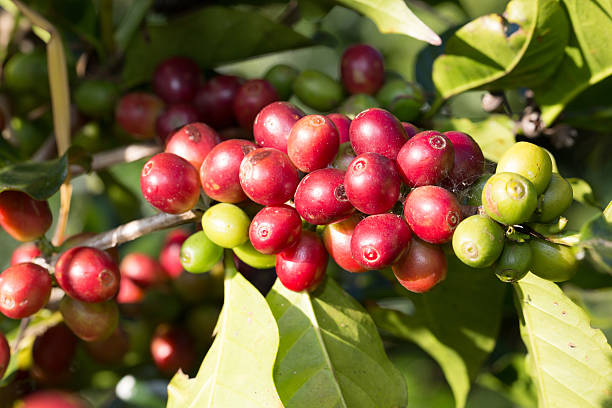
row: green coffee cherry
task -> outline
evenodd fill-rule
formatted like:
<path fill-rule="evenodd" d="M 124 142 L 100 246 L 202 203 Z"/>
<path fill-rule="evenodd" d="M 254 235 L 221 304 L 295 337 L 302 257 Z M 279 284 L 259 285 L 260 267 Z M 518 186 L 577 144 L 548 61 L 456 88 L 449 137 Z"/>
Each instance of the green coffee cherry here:
<path fill-rule="evenodd" d="M 74 95 L 75 104 L 80 111 L 87 115 L 94 117 L 101 117 L 112 113 L 119 94 L 116 86 L 113 82 L 104 80 L 88 80 L 80 84 L 77 88 Z"/>
<path fill-rule="evenodd" d="M 243 244 L 232 249 L 237 257 L 248 265 L 254 268 L 261 269 L 271 268 L 275 266 L 276 256 L 273 254 L 269 255 L 258 252 L 253 246 L 249 240 Z"/>
<path fill-rule="evenodd" d="M 319 71 L 311 70 L 305 70 L 298 75 L 293 84 L 293 92 L 301 101 L 310 107 L 319 111 L 329 111 L 338 106 L 343 96 L 343 92 L 341 84 L 329 76 Z"/>
<path fill-rule="evenodd" d="M 493 174 L 483 174 L 474 182 L 468 191 L 467 198 L 467 205 L 471 206 L 478 207 L 482 205 L 482 192 L 486 183 Z"/>
<path fill-rule="evenodd" d="M 570 247 L 553 243 L 538 239 L 529 240 L 529 245 L 532 252 L 532 260 L 531 271 L 540 277 L 555 282 L 561 282 L 571 279 L 576 273 L 578 263 L 574 254 Z"/>
<path fill-rule="evenodd" d="M 225 203 L 219 203 L 209 208 L 204 214 L 202 218 L 202 222 L 203 230 L 211 241 L 220 246 L 226 248 L 232 248 L 242 244 L 248 240 L 248 233 L 250 220 L 246 213 L 236 205 Z"/>
<path fill-rule="evenodd" d="M 553 173 L 548 187 L 539 198 L 538 203 L 538 207 L 536 213 L 538 221 L 545 222 L 551 222 L 562 214 L 571 205 L 573 198 L 573 191 L 570 183 L 557 173 Z"/>
<path fill-rule="evenodd" d="M 361 112 L 370 108 L 375 108 L 380 106 L 378 102 L 373 96 L 366 94 L 355 94 L 346 99 L 340 106 L 338 109 L 339 112 L 344 114 L 352 118 Z"/>
<path fill-rule="evenodd" d="M 528 243 L 519 243 L 508 241 L 505 244 L 501 255 L 494 267 L 494 271 L 496 275 L 501 281 L 510 283 L 515 282 L 523 278 L 530 269 L 532 260 L 532 253 Z"/>
<path fill-rule="evenodd" d="M 293 84 L 299 73 L 299 71 L 293 67 L 283 64 L 279 64 L 270 68 L 264 76 L 264 79 L 271 83 L 276 90 L 282 100 L 287 100 L 293 94 Z"/>
<path fill-rule="evenodd" d="M 548 153 L 542 148 L 534 144 L 526 142 L 518 142 L 506 151 L 498 163 L 496 173 L 510 172 L 519 174 L 528 179 L 534 186 L 538 195 L 545 191 L 550 181 L 552 173 L 552 162 Z"/>
<path fill-rule="evenodd" d="M 22 92 L 31 91 L 39 95 L 48 95 L 49 89 L 47 63 L 45 51 L 37 50 L 27 54 L 18 53 L 12 56 L 6 64 L 4 70 L 4 82 L 6 87 L 13 92 Z"/>
<path fill-rule="evenodd" d="M 553 154 L 548 150 L 544 148 L 541 148 L 546 151 L 546 152 L 549 156 L 551 160 L 552 168 L 552 172 L 555 173 L 559 173 L 559 171 L 557 165 L 556 160 Z"/>
<path fill-rule="evenodd" d="M 452 246 L 456 256 L 464 263 L 475 268 L 482 268 L 490 266 L 497 260 L 502 252 L 504 245 L 504 232 L 501 227 L 488 217 L 481 215 L 474 215 L 463 220 L 457 227 L 453 235 L 452 242 Z"/>
<path fill-rule="evenodd" d="M 415 119 L 419 116 L 421 109 L 425 102 L 423 91 L 418 84 L 405 81 L 401 79 L 394 79 L 392 80 L 387 80 L 383 87 L 379 91 L 376 96 L 381 105 L 392 113 L 402 121 L 411 121 Z"/>
<path fill-rule="evenodd" d="M 211 241 L 202 230 L 193 234 L 185 240 L 181 248 L 180 255 L 180 260 L 181 264 L 186 271 L 193 273 L 203 273 L 209 271 L 221 258 L 223 254 L 223 248 Z"/>
<path fill-rule="evenodd" d="M 488 215 L 495 220 L 501 223 L 509 225 L 518 224 L 528 221 L 535 210 L 537 206 L 537 194 L 534 186 L 529 180 L 519 174 L 511 173 L 499 173 L 492 176 L 486 183 L 482 193 L 482 203 L 485 210 Z"/>

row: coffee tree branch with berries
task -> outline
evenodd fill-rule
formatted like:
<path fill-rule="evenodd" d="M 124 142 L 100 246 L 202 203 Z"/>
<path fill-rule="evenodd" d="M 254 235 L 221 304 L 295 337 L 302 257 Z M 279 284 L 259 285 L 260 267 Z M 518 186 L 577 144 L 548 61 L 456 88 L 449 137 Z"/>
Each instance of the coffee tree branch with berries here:
<path fill-rule="evenodd" d="M 287 407 L 397 408 L 402 407 L 608 407 L 612 402 L 612 208 L 609 95 L 612 53 L 600 40 L 612 35 L 609 7 L 598 0 L 495 0 L 488 2 L 320 1 L 201 3 L 193 1 L 54 1 L 2 1 L 0 18 L 13 28 L 0 31 L 2 82 L 0 86 L 0 252 L 4 269 L 0 274 L 0 407 Z"/>

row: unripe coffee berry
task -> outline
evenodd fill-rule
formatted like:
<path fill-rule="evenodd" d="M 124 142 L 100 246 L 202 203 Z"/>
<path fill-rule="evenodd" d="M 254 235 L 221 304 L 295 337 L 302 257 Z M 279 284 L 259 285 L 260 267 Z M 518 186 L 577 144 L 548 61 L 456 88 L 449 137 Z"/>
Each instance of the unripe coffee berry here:
<path fill-rule="evenodd" d="M 542 148 L 534 144 L 526 142 L 518 142 L 504 153 L 497 166 L 496 173 L 510 172 L 518 174 L 529 180 L 533 185 L 538 195 L 543 193 L 546 189 L 550 181 L 552 173 L 552 161 L 548 153 Z"/>
<path fill-rule="evenodd" d="M 515 173 L 497 173 L 487 180 L 482 193 L 482 204 L 486 212 L 490 217 L 499 222 L 508 225 L 519 224 L 528 221 L 535 210 L 537 206 L 537 193 L 532 183 L 524 177 Z"/>
<path fill-rule="evenodd" d="M 452 240 L 452 245 L 455 255 L 464 263 L 469 266 L 476 268 L 482 268 L 490 266 L 498 259 L 502 252 L 504 245 L 504 240 L 505 236 L 502 228 L 487 216 L 479 215 L 474 215 L 463 220 L 456 228 Z"/>

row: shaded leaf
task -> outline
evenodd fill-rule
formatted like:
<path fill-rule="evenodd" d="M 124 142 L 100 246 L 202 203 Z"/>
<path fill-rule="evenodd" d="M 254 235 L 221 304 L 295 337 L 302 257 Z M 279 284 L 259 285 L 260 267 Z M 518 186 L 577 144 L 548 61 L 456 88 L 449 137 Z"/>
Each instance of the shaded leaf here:
<path fill-rule="evenodd" d="M 427 293 L 416 294 L 400 289 L 406 297 L 405 302 L 413 302 L 401 311 L 377 307 L 370 308 L 370 312 L 377 325 L 382 329 L 397 337 L 415 342 L 436 360 L 442 369 L 455 397 L 456 407 L 464 407 L 471 383 L 478 375 L 481 365 L 494 347 L 501 319 L 501 310 L 505 285 L 498 281 L 490 269 L 473 269 L 466 266 L 454 257 L 448 257 L 448 271 L 446 280 Z"/>
<path fill-rule="evenodd" d="M 168 386 L 168 407 L 215 407 L 250 407 L 273 408 L 282 406 L 275 389 L 272 377 L 274 363 L 279 341 L 278 330 L 273 316 L 263 296 L 236 270 L 231 252 L 226 250 L 224 262 L 226 273 L 224 295 L 226 299 L 215 330 L 217 335 L 202 364 L 196 377 L 192 379 L 180 371 L 173 378 Z"/>
<path fill-rule="evenodd" d="M 601 331 L 592 328 L 586 313 L 566 296 L 555 283 L 540 278 L 529 272 L 526 277 L 514 284 L 517 310 L 519 314 L 521 334 L 528 351 L 527 364 L 537 389 L 539 407 L 601 407 L 612 402 L 612 351 Z"/>
<path fill-rule="evenodd" d="M 482 373 L 477 380 L 477 384 L 487 388 L 497 393 L 502 395 L 515 404 L 524 408 L 531 408 L 537 405 L 536 397 L 533 382 L 526 369 L 525 364 L 525 358 L 524 354 L 518 353 L 503 354 L 503 356 L 492 364 L 491 372 Z"/>
<path fill-rule="evenodd" d="M 589 259 L 598 269 L 606 272 L 612 274 L 612 221 L 607 221 L 603 213 L 590 220 L 581 228 L 579 245 L 587 250 L 589 255 Z"/>
<path fill-rule="evenodd" d="M 274 373 L 274 377 L 278 392 L 286 408 L 313 407 L 367 407 L 378 408 L 405 407 L 407 395 L 403 377 L 388 359 L 374 323 L 370 317 L 357 302 L 339 287 L 331 278 L 327 278 L 314 293 L 290 291 L 277 280 L 267 298 L 279 328 L 280 342 Z"/>
<path fill-rule="evenodd" d="M 121 7 L 114 7 L 113 10 L 114 14 L 118 8 L 122 15 L 117 16 L 118 22 L 114 35 L 115 44 L 119 52 L 121 52 L 125 50 L 133 36 L 143 21 L 148 11 L 153 3 L 153 0 L 132 0 L 124 4 L 119 3 Z"/>
<path fill-rule="evenodd" d="M 15 190 L 24 192 L 38 200 L 45 200 L 52 196 L 60 187 L 66 178 L 68 170 L 68 155 L 65 155 L 60 158 L 54 160 L 43 162 L 28 162 L 18 163 L 4 167 L 0 169 L 0 192 L 6 190 Z"/>
<path fill-rule="evenodd" d="M 566 180 L 571 184 L 573 193 L 573 200 L 577 201 L 583 204 L 601 208 L 600 204 L 599 204 L 594 195 L 592 188 L 587 181 L 577 178 L 567 178 Z"/>
<path fill-rule="evenodd" d="M 584 289 L 568 284 L 563 287 L 564 293 L 585 310 L 591 319 L 591 325 L 596 328 L 601 329 L 608 339 L 609 344 L 612 340 L 612 287 L 604 287 L 593 289 Z"/>

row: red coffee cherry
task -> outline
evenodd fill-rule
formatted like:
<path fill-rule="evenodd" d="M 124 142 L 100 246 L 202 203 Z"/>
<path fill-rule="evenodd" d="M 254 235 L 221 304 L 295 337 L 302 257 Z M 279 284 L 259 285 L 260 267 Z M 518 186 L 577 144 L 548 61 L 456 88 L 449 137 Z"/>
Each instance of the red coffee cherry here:
<path fill-rule="evenodd" d="M 144 166 L 141 173 L 140 184 L 144 198 L 153 206 L 166 213 L 177 214 L 190 210 L 197 204 L 200 194 L 200 184 L 197 170 L 188 162 L 182 158 L 171 153 L 159 153 L 151 158 Z"/>
<path fill-rule="evenodd" d="M 359 215 L 353 215 L 343 221 L 327 225 L 323 231 L 322 237 L 326 249 L 329 254 L 340 267 L 345 270 L 354 273 L 359 273 L 364 272 L 368 269 L 362 266 L 353 259 L 350 245 L 352 236 L 355 228 L 361 219 Z"/>
<path fill-rule="evenodd" d="M 262 109 L 256 116 L 253 126 L 253 136 L 258 146 L 275 148 L 287 154 L 287 145 L 290 132 L 295 123 L 304 116 L 304 112 L 299 108 L 288 102 L 273 102 Z"/>
<path fill-rule="evenodd" d="M 102 364 L 110 365 L 119 364 L 130 349 L 130 340 L 127 332 L 118 326 L 108 338 L 104 339 L 85 343 L 85 348 L 93 359 Z"/>
<path fill-rule="evenodd" d="M 277 275 L 282 284 L 288 289 L 295 291 L 310 290 L 314 289 L 324 278 L 328 257 L 326 250 L 316 233 L 309 231 L 302 231 L 299 240 L 292 246 L 284 250 L 276 255 L 276 269 Z"/>
<path fill-rule="evenodd" d="M 117 303 L 122 304 L 129 304 L 140 303 L 144 299 L 145 295 L 144 290 L 138 285 L 129 278 L 123 277 L 120 281 L 120 285 L 118 293 L 116 299 Z"/>
<path fill-rule="evenodd" d="M 277 253 L 290 246 L 299 238 L 301 232 L 302 226 L 301 218 L 295 209 L 286 205 L 264 207 L 252 220 L 249 229 L 249 239 L 255 249 L 260 252 L 266 254 L 272 254 Z"/>
<path fill-rule="evenodd" d="M 90 405 L 78 396 L 66 392 L 53 390 L 46 390 L 42 391 L 37 391 L 27 396 L 23 399 L 23 405 L 19 406 L 22 408 L 90 408 Z"/>
<path fill-rule="evenodd" d="M 454 188 L 462 189 L 468 187 L 477 179 L 481 176 L 484 171 L 484 157 L 482 151 L 477 143 L 468 135 L 464 133 L 455 131 L 449 131 L 444 133 L 447 138 L 452 142 L 454 153 L 454 164 L 448 175 L 449 180 Z"/>
<path fill-rule="evenodd" d="M 200 167 L 207 156 L 214 146 L 221 142 L 220 138 L 216 131 L 204 123 L 196 123 L 187 124 L 171 135 L 166 144 L 165 152 L 176 154 L 186 160 L 193 165 L 195 169 L 199 171 Z"/>
<path fill-rule="evenodd" d="M 408 224 L 414 233 L 420 238 L 430 243 L 439 244 L 449 242 L 452 238 L 455 229 L 461 220 L 461 207 L 453 193 L 441 187 L 435 186 L 423 186 L 415 189 L 408 195 L 404 205 L 404 215 Z"/>
<path fill-rule="evenodd" d="M 243 190 L 249 198 L 259 204 L 266 205 L 279 205 L 284 203 L 293 197 L 299 182 L 299 177 L 298 172 L 287 155 L 276 149 L 272 148 L 260 148 L 247 154 L 242 161 L 239 174 L 240 184 Z"/>
<path fill-rule="evenodd" d="M 142 92 L 132 92 L 124 95 L 120 100 L 115 109 L 115 120 L 122 129 L 133 137 L 141 140 L 154 138 L 156 133 L 156 120 L 161 113 L 164 107 L 162 100 L 155 95 Z"/>
<path fill-rule="evenodd" d="M 152 339 L 150 346 L 150 350 L 154 363 L 161 372 L 167 375 L 173 375 L 180 369 L 184 371 L 188 371 L 193 367 L 196 358 L 194 342 L 190 334 L 183 329 L 176 327 L 172 327 L 165 324 L 158 326 Z"/>
<path fill-rule="evenodd" d="M 344 172 L 333 168 L 326 168 L 317 170 L 305 176 L 301 181 L 296 190 L 294 200 L 296 209 L 302 218 L 311 224 L 320 225 L 328 224 L 340 221 L 346 218 L 356 210 L 349 201 L 346 195 L 344 185 Z"/>
<path fill-rule="evenodd" d="M 33 364 L 32 371 L 33 375 L 37 380 L 47 384 L 57 384 L 66 381 L 70 375 L 70 368 L 74 358 L 76 351 L 78 339 L 63 322 L 49 328 L 42 334 L 36 337 L 32 349 L 32 354 Z"/>
<path fill-rule="evenodd" d="M 158 117 L 155 124 L 156 133 L 160 141 L 165 144 L 168 138 L 178 129 L 186 125 L 197 121 L 198 117 L 197 113 L 191 105 L 183 103 L 176 103 L 178 104 L 169 105 Z"/>
<path fill-rule="evenodd" d="M 327 118 L 331 120 L 337 128 L 339 136 L 339 140 L 340 144 L 350 142 L 349 130 L 351 121 L 346 115 L 339 113 L 332 113 L 327 115 Z"/>
<path fill-rule="evenodd" d="M 194 97 L 201 77 L 198 65 L 194 61 L 189 58 L 183 57 L 172 57 L 163 61 L 157 66 L 153 75 L 153 79 L 152 83 L 154 91 L 158 95 L 167 103 L 190 102 Z"/>
<path fill-rule="evenodd" d="M 174 279 L 183 273 L 183 268 L 180 261 L 180 252 L 182 244 L 190 235 L 190 233 L 182 229 L 177 229 L 172 231 L 167 235 L 162 249 L 159 256 L 159 261 L 164 270 L 170 278 Z"/>
<path fill-rule="evenodd" d="M 60 302 L 59 308 L 65 323 L 75 335 L 85 341 L 96 341 L 108 338 L 114 331 L 118 325 L 119 317 L 119 310 L 115 301 L 110 301 L 95 303 L 88 303 L 79 301 L 68 296 L 64 296 Z"/>
<path fill-rule="evenodd" d="M 10 348 L 5 336 L 1 331 L 0 333 L 0 378 L 3 377 L 8 367 L 10 360 Z"/>
<path fill-rule="evenodd" d="M 34 263 L 22 263 L 9 267 L 0 274 L 0 311 L 6 316 L 13 319 L 19 319 L 27 317 L 35 313 L 45 306 L 49 298 L 52 286 L 51 277 L 46 269 Z"/>
<path fill-rule="evenodd" d="M 10 265 L 15 265 L 21 263 L 30 262 L 34 259 L 41 256 L 41 252 L 37 245 L 33 242 L 30 242 L 19 245 L 13 252 L 11 258 Z"/>
<path fill-rule="evenodd" d="M 351 252 L 353 259 L 361 265 L 369 269 L 383 268 L 389 266 L 397 261 L 410 246 L 411 232 L 407 224 L 400 217 L 393 214 L 380 214 L 367 217 L 358 223 L 353 233 L 351 240 Z"/>
<path fill-rule="evenodd" d="M 143 253 L 130 253 L 124 257 L 119 266 L 121 278 L 128 278 L 143 288 L 147 288 L 162 282 L 166 277 L 161 265 L 153 258 Z"/>
<path fill-rule="evenodd" d="M 0 195 L 0 226 L 10 235 L 15 239 L 22 242 L 31 241 L 45 234 L 51 225 L 52 221 L 52 215 L 47 201 L 39 201 L 20 191 L 3 191 Z"/>
<path fill-rule="evenodd" d="M 414 125 L 410 123 L 406 122 L 401 122 L 401 123 L 405 130 L 408 136 L 409 139 L 418 133 L 419 133 L 419 129 Z"/>
<path fill-rule="evenodd" d="M 339 137 L 337 129 L 331 120 L 322 115 L 308 115 L 296 122 L 290 132 L 287 147 L 289 157 L 299 170 L 303 172 L 311 172 L 318 169 L 322 169 L 332 162 L 338 152 L 339 142 Z"/>
<path fill-rule="evenodd" d="M 255 119 L 260 110 L 271 103 L 280 99 L 275 89 L 268 81 L 261 79 L 253 79 L 245 82 L 240 88 L 235 97 L 233 107 L 235 116 L 241 127 L 248 129 L 252 128 Z"/>
<path fill-rule="evenodd" d="M 350 140 L 354 150 L 357 155 L 369 152 L 378 153 L 392 160 L 395 160 L 400 150 L 405 143 L 408 137 L 404 128 L 399 120 L 389 112 L 383 109 L 375 108 L 371 108 L 360 113 L 352 120 L 349 130 Z"/>
<path fill-rule="evenodd" d="M 200 179 L 203 190 L 208 196 L 217 201 L 229 203 L 237 203 L 246 200 L 247 198 L 240 184 L 240 166 L 245 156 L 256 149 L 256 145 L 249 141 L 236 139 L 232 139 L 222 142 L 213 148 L 207 157 L 200 169 Z"/>
<path fill-rule="evenodd" d="M 399 283 L 407 289 L 413 292 L 420 293 L 427 292 L 434 286 L 446 278 L 447 268 L 447 262 L 443 250 L 438 246 L 427 243 L 413 237 L 409 251 L 396 263 L 392 267 L 393 272 Z"/>
<path fill-rule="evenodd" d="M 397 156 L 397 162 L 399 166 L 402 177 L 407 184 L 414 187 L 437 184 L 444 179 L 451 170 L 453 166 L 454 156 L 454 152 L 452 144 L 448 138 L 439 132 L 433 131 L 423 131 L 414 136 L 402 147 Z"/>
<path fill-rule="evenodd" d="M 202 86 L 197 89 L 193 102 L 194 107 L 198 113 L 200 120 L 213 128 L 218 129 L 234 125 L 236 122 L 233 109 L 233 103 L 239 89 L 244 81 L 239 77 L 228 75 L 220 75 L 211 79 Z"/>
<path fill-rule="evenodd" d="M 117 292 L 119 288 L 120 274 L 117 266 L 110 256 L 105 252 L 95 248 L 81 246 L 69 249 L 60 256 L 55 266 L 55 278 L 60 287 L 70 296 L 84 302 L 102 302 L 111 299 Z"/>
<path fill-rule="evenodd" d="M 341 77 L 344 87 L 352 94 L 374 94 L 382 87 L 385 77 L 383 57 L 378 50 L 366 44 L 356 44 L 346 49 L 343 54 L 341 61 Z"/>

